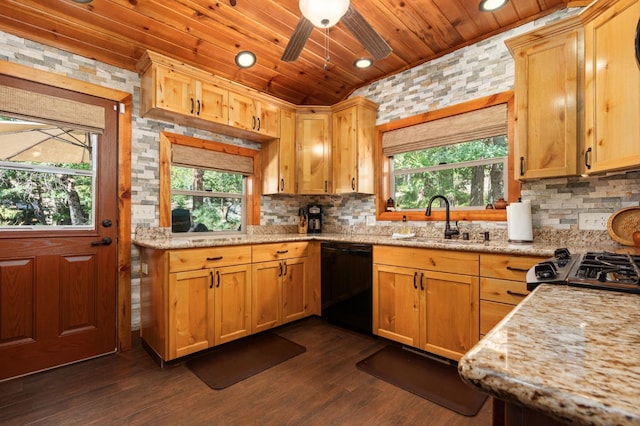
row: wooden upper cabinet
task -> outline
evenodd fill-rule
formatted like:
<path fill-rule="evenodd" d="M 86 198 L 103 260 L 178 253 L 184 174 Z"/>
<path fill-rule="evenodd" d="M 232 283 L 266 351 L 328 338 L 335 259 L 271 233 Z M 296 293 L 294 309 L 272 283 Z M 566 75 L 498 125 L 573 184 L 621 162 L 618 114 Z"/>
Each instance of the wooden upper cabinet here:
<path fill-rule="evenodd" d="M 374 157 L 376 132 L 375 128 L 376 114 L 378 105 L 363 98 L 356 98 L 332 106 L 332 144 L 333 160 L 332 164 L 333 180 L 333 193 L 350 193 L 354 192 L 371 194 L 375 193 L 375 174 Z"/>
<path fill-rule="evenodd" d="M 585 173 L 596 173 L 640 167 L 640 69 L 634 51 L 634 42 L 640 14 L 640 0 L 621 0 L 616 2 L 610 1 L 598 2 L 595 6 L 603 5 L 602 11 L 596 9 L 587 17 L 588 21 L 585 26 L 585 126 L 586 140 L 584 152 Z"/>
<path fill-rule="evenodd" d="M 294 109 L 293 105 L 234 83 L 159 54 L 147 51 L 136 65 L 141 77 L 141 115 L 176 123 L 181 125 L 199 128 L 235 137 L 262 142 L 266 142 L 280 136 L 280 107 L 285 106 Z"/>
<path fill-rule="evenodd" d="M 296 142 L 297 182 L 299 194 L 331 194 L 331 183 L 330 179 L 331 161 L 331 112 L 329 107 L 310 107 L 308 108 L 299 108 L 296 115 Z"/>
<path fill-rule="evenodd" d="M 581 141 L 581 133 L 579 127 L 581 108 L 582 72 L 581 51 L 583 35 L 579 19 L 573 18 L 509 40 L 507 44 L 515 59 L 516 140 L 514 145 L 515 179 L 523 179 L 578 175 L 578 152 Z"/>
<path fill-rule="evenodd" d="M 272 194 L 296 194 L 296 177 L 295 158 L 296 154 L 295 147 L 296 117 L 295 111 L 282 108 L 280 112 L 281 116 L 280 121 L 280 137 L 262 144 L 262 156 L 263 174 L 262 178 L 263 184 L 263 195 Z"/>
<path fill-rule="evenodd" d="M 264 101 L 257 100 L 250 96 L 243 95 L 238 93 L 229 92 L 229 122 L 231 126 L 274 137 L 279 137 L 280 133 L 280 108 L 277 106 Z"/>

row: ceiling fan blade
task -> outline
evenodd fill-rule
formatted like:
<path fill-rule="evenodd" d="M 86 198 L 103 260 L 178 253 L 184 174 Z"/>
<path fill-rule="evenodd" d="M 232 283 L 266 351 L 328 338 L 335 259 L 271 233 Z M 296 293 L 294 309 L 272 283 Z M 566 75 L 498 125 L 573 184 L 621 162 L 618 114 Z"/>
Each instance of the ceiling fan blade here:
<path fill-rule="evenodd" d="M 341 19 L 342 22 L 349 30 L 360 42 L 367 51 L 372 55 L 374 59 L 379 60 L 386 58 L 392 51 L 391 47 L 387 43 L 352 5 L 350 5 L 346 13 Z"/>
<path fill-rule="evenodd" d="M 293 62 L 298 58 L 314 27 L 312 23 L 302 15 L 282 55 L 281 60 L 285 62 Z"/>

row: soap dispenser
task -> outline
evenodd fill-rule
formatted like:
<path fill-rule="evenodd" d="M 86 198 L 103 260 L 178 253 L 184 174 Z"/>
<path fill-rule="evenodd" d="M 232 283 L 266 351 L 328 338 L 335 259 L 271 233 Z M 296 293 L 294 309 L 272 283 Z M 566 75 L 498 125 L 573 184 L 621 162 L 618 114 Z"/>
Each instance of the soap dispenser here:
<path fill-rule="evenodd" d="M 400 231 L 400 234 L 405 235 L 411 234 L 410 233 L 411 231 L 407 222 L 407 220 L 406 216 L 403 215 L 402 224 Z"/>

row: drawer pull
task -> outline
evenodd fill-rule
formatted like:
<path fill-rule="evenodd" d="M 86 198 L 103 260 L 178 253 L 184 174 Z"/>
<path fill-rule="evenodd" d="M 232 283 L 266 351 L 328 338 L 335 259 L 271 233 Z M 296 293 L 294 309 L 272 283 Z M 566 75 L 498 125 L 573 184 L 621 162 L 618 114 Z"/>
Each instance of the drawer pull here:
<path fill-rule="evenodd" d="M 222 260 L 223 258 L 223 256 L 220 256 L 216 257 L 207 257 L 206 260 L 209 261 L 213 261 Z"/>
<path fill-rule="evenodd" d="M 528 294 L 516 292 L 510 291 L 512 290 L 507 290 L 507 294 L 514 296 L 522 297 L 526 297 Z"/>
<path fill-rule="evenodd" d="M 288 250 L 280 250 L 276 251 L 276 254 L 287 254 L 288 252 Z"/>
<path fill-rule="evenodd" d="M 521 268 L 509 266 L 507 266 L 506 269 L 511 271 L 526 272 L 529 270 L 527 269 Z"/>

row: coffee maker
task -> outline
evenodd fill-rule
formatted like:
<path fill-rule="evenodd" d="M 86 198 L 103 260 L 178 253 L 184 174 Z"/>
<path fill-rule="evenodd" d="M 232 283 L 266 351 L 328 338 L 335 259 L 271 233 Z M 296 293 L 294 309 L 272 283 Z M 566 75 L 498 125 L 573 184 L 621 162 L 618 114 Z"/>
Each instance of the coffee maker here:
<path fill-rule="evenodd" d="M 308 214 L 308 233 L 321 233 L 321 207 L 318 205 L 309 205 L 307 210 Z"/>

